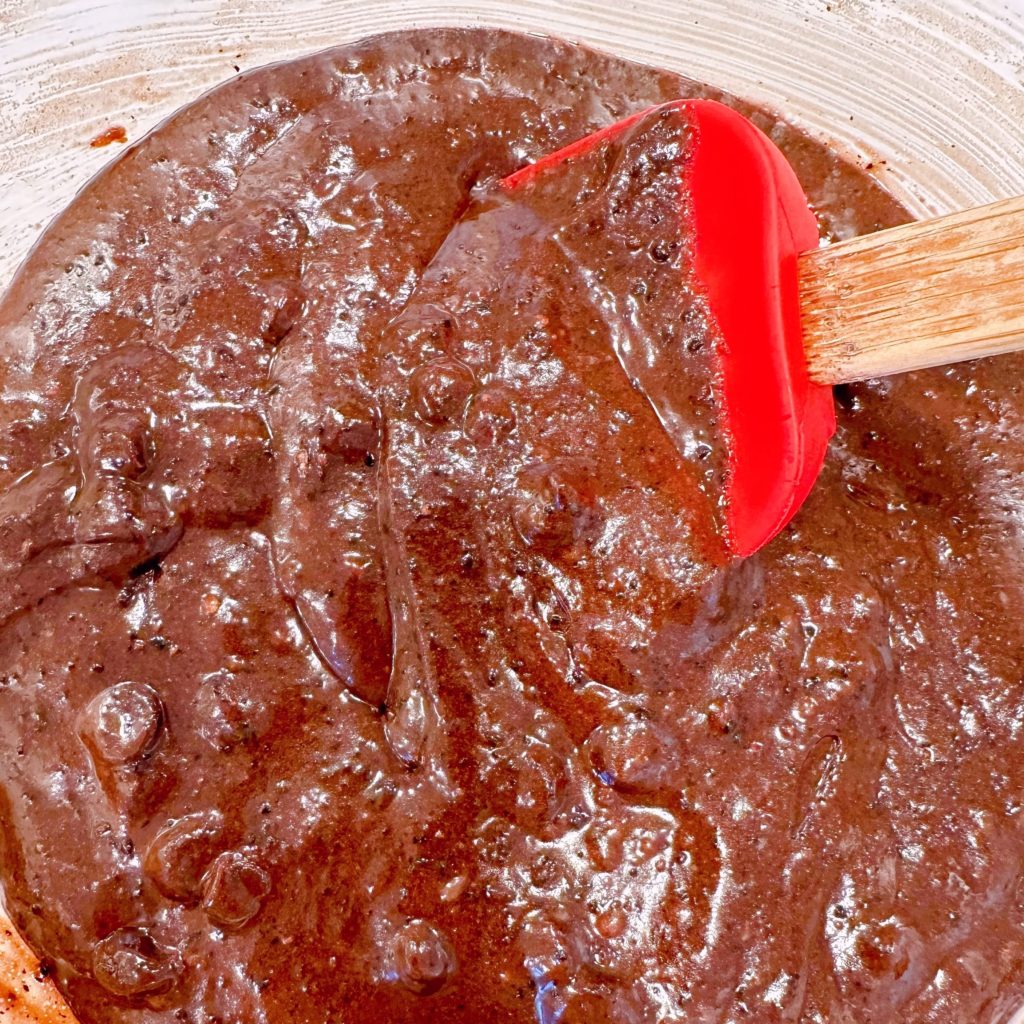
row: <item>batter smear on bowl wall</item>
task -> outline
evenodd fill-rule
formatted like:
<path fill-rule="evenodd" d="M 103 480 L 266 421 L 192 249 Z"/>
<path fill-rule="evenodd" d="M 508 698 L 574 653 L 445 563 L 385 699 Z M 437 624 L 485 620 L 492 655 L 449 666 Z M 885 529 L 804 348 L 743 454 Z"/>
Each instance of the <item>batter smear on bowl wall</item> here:
<path fill-rule="evenodd" d="M 685 79 L 560 42 L 492 30 L 394 33 L 241 76 L 185 109 L 119 159 L 50 227 L 0 305 L 0 865 L 7 912 L 82 1023 L 363 1022 L 1006 1021 L 1024 988 L 1022 856 L 1024 601 L 1017 576 L 1024 438 L 1019 356 L 841 388 L 836 438 L 809 501 L 779 538 L 746 560 L 729 555 L 720 530 L 724 456 L 715 385 L 715 332 L 690 277 L 687 224 L 678 217 L 678 179 L 690 142 L 685 120 L 654 117 L 514 194 L 499 182 L 518 168 L 634 111 L 686 95 L 734 102 L 784 149 L 814 205 L 824 238 L 894 225 L 907 216 L 872 180 L 784 122 Z"/>

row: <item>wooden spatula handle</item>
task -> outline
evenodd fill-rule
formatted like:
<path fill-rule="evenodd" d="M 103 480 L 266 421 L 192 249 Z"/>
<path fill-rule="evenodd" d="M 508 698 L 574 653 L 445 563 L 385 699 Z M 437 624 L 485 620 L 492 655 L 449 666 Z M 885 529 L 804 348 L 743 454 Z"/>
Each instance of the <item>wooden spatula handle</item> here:
<path fill-rule="evenodd" d="M 812 378 L 822 383 L 834 384 L 1024 349 L 1024 196 L 934 220 L 913 223 L 808 252 L 799 257 L 801 302 L 805 345 Z"/>

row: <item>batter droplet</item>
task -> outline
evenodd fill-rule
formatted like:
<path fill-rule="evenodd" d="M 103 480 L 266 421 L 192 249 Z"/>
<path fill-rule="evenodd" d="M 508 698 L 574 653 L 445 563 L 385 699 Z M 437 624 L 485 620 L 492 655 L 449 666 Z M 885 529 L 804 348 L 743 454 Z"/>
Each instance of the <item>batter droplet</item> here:
<path fill-rule="evenodd" d="M 505 440 L 515 429 L 517 422 L 513 393 L 509 389 L 496 385 L 491 385 L 482 390 L 471 403 L 466 416 L 465 431 L 467 436 L 477 445 L 481 447 L 493 446 Z"/>
<path fill-rule="evenodd" d="M 439 990 L 455 972 L 456 964 L 455 955 L 447 938 L 431 924 L 422 920 L 413 920 L 404 925 L 395 936 L 393 951 L 396 980 L 411 991 L 421 995 L 429 995 Z"/>
<path fill-rule="evenodd" d="M 627 915 L 619 905 L 613 904 L 595 917 L 595 929 L 603 938 L 610 939 L 618 938 L 625 932 L 628 922 Z"/>
<path fill-rule="evenodd" d="M 124 998 L 130 998 L 167 992 L 182 974 L 183 966 L 177 950 L 159 945 L 144 928 L 125 927 L 117 930 L 98 942 L 93 949 L 93 975 L 97 982 L 114 995 Z"/>
<path fill-rule="evenodd" d="M 246 693 L 242 684 L 232 673 L 220 671 L 205 677 L 196 695 L 195 702 L 200 734 L 214 749 L 225 753 L 253 739 L 259 734 L 262 716 L 260 710 Z"/>
<path fill-rule="evenodd" d="M 456 359 L 440 358 L 422 365 L 413 373 L 410 386 L 413 408 L 417 416 L 426 423 L 439 424 L 460 418 L 475 388 L 475 379 L 470 369 Z"/>
<path fill-rule="evenodd" d="M 252 919 L 258 912 L 271 887 L 270 876 L 250 856 L 238 851 L 229 851 L 218 856 L 206 874 L 203 884 L 203 907 L 211 921 L 227 927 L 240 927 Z"/>
<path fill-rule="evenodd" d="M 222 848 L 223 819 L 218 811 L 209 811 L 191 814 L 170 823 L 156 835 L 145 857 L 144 868 L 159 890 L 168 898 L 182 903 L 197 903 L 202 895 L 202 885 L 205 872 Z"/>
<path fill-rule="evenodd" d="M 142 760 L 155 749 L 164 730 L 166 718 L 162 702 L 156 691 L 147 684 L 125 680 L 101 692 L 88 704 L 83 713 L 80 726 L 81 738 L 97 761 L 109 766 L 122 766 Z"/>
<path fill-rule="evenodd" d="M 554 554 L 574 547 L 578 542 L 586 540 L 596 522 L 596 516 L 590 500 L 574 473 L 566 467 L 555 464 L 544 464 L 529 468 L 519 476 L 513 520 L 517 530 L 527 544 L 547 554 Z"/>
<path fill-rule="evenodd" d="M 585 745 L 594 772 L 603 783 L 625 792 L 644 793 L 655 792 L 670 785 L 675 766 L 675 754 L 654 723 L 644 719 L 629 719 L 625 721 L 607 723 L 597 727 L 588 738 Z"/>

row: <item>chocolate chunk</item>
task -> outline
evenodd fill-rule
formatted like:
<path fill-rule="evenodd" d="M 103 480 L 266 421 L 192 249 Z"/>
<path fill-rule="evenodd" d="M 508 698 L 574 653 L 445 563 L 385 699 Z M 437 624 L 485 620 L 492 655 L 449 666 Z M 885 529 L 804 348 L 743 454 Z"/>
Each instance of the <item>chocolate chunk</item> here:
<path fill-rule="evenodd" d="M 216 811 L 204 811 L 194 813 L 168 823 L 155 836 L 146 854 L 144 864 L 146 872 L 163 895 L 172 900 L 184 903 L 196 903 L 200 899 L 204 874 L 224 843 L 224 828 L 222 815 Z"/>
<path fill-rule="evenodd" d="M 445 985 L 456 971 L 456 958 L 448 940 L 434 925 L 422 920 L 412 920 L 399 929 L 393 940 L 394 977 L 398 984 L 419 995 L 429 995 L 435 993 Z"/>
<path fill-rule="evenodd" d="M 161 945 L 155 941 L 146 929 L 137 927 L 119 928 L 95 944 L 93 952 L 92 965 L 94 977 L 107 991 L 118 997 L 131 999 L 163 993 L 174 986 L 182 974 L 183 965 L 178 951 Z"/>

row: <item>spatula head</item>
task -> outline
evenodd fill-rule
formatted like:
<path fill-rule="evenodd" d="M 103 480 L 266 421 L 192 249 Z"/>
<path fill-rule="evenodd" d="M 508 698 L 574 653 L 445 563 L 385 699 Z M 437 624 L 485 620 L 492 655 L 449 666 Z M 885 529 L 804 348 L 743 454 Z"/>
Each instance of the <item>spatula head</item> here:
<path fill-rule="evenodd" d="M 746 118 L 723 104 L 705 100 L 683 100 L 664 105 L 687 119 L 691 135 L 678 210 L 692 240 L 691 286 L 703 292 L 716 339 L 717 391 L 728 458 L 725 527 L 727 545 L 738 556 L 751 555 L 781 531 L 799 509 L 818 476 L 836 423 L 831 388 L 811 382 L 807 371 L 800 320 L 797 255 L 818 245 L 818 227 L 795 173 L 773 142 Z M 517 171 L 503 182 L 511 189 L 627 130 L 652 111 L 644 110 Z"/>

